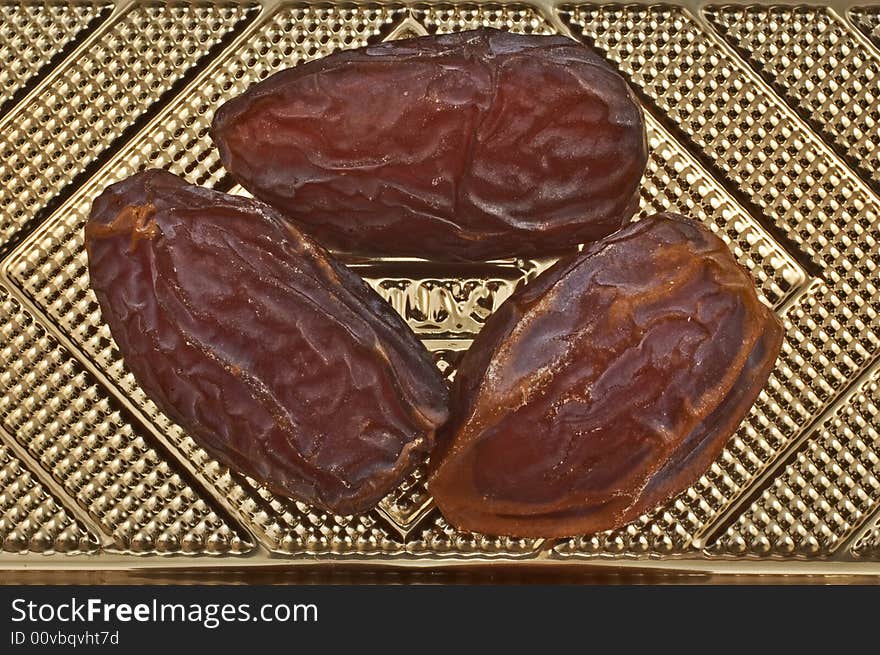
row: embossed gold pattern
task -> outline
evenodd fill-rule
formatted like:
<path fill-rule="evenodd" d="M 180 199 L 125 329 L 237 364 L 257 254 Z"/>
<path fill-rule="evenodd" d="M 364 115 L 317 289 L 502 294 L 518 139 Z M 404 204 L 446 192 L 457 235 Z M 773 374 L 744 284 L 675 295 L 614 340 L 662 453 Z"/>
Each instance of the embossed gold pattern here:
<path fill-rule="evenodd" d="M 878 430 L 878 409 L 874 401 L 878 396 L 877 374 L 862 385 L 829 417 L 773 482 L 738 519 L 717 542 L 718 552 L 807 557 L 829 555 L 874 508 L 880 495 L 880 434 Z"/>
<path fill-rule="evenodd" d="M 0 567 L 32 566 L 64 556 L 65 567 L 319 565 L 339 561 L 378 566 L 426 566 L 528 562 L 561 566 L 606 565 L 723 571 L 764 570 L 776 573 L 814 565 L 817 572 L 880 572 L 880 483 L 878 287 L 880 9 L 803 6 L 433 2 L 331 3 L 121 1 L 115 5 L 75 0 L 64 3 L 0 3 L 0 371 Z M 207 132 L 215 107 L 269 73 L 337 50 L 404 36 L 469 29 L 480 25 L 533 33 L 561 32 L 594 46 L 632 83 L 645 107 L 651 155 L 643 184 L 640 216 L 666 209 L 688 214 L 708 224 L 752 273 L 764 301 L 783 317 L 787 333 L 780 361 L 758 401 L 721 456 L 698 482 L 672 501 L 620 530 L 562 540 L 522 540 L 461 533 L 446 525 L 426 491 L 424 466 L 368 514 L 350 517 L 331 516 L 280 498 L 215 462 L 153 406 L 124 368 L 88 287 L 81 232 L 92 198 L 108 184 L 147 166 L 165 167 L 197 183 L 240 192 L 221 168 Z M 426 342 L 446 376 L 453 377 L 458 356 L 503 298 L 553 262 L 511 260 L 459 267 L 413 260 L 353 260 L 349 263 L 401 313 Z"/>
<path fill-rule="evenodd" d="M 7 446 L 0 445 L 0 542 L 4 551 L 19 553 L 53 553 L 93 552 L 98 548 L 98 537 L 86 531 L 34 477 L 23 463 L 13 455 Z"/>
<path fill-rule="evenodd" d="M 772 7 L 711 7 L 705 13 L 725 38 L 781 96 L 833 147 L 875 183 L 880 182 L 880 85 L 880 57 L 860 45 L 857 34 L 847 29 L 845 22 L 823 7 Z"/>
<path fill-rule="evenodd" d="M 254 12 L 254 6 L 225 4 L 159 5 L 151 3 L 131 6 L 97 29 L 80 50 L 47 75 L 34 92 L 0 120 L 0 179 L 10 179 L 0 189 L 0 239 L 8 238 L 19 227 L 30 224 L 54 197 L 78 175 L 87 170 L 94 159 L 134 124 L 143 113 L 149 111 L 171 87 L 249 14 Z"/>
<path fill-rule="evenodd" d="M 110 13 L 113 4 L 82 2 L 58 4 L 34 3 L 30 4 L 3 2 L 0 7 L 0 61 L 4 65 L 0 69 L 0 107 L 5 107 L 56 57 L 60 55 L 91 27 L 95 26 Z"/>

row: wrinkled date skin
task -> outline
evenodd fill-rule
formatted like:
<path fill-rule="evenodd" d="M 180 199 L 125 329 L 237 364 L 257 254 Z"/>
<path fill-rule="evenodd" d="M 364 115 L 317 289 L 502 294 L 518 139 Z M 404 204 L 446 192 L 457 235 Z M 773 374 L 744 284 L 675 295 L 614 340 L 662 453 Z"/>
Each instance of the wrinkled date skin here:
<path fill-rule="evenodd" d="M 725 244 L 700 223 L 667 213 L 647 218 L 559 263 L 507 300 L 491 317 L 463 359 L 452 388 L 451 417 L 434 457 L 429 487 L 444 516 L 457 528 L 486 533 L 530 537 L 560 537 L 620 527 L 689 486 L 709 467 L 749 409 L 769 376 L 781 346 L 782 328 L 776 316 L 758 300 L 751 276 L 736 263 Z"/>
<path fill-rule="evenodd" d="M 146 171 L 108 188 L 94 203 L 86 231 L 90 279 L 106 320 L 130 370 L 153 401 L 217 459 L 257 480 L 278 493 L 339 514 L 357 513 L 374 505 L 416 466 L 433 447 L 435 431 L 447 418 L 447 389 L 431 358 L 400 317 L 360 279 L 262 203 L 197 187 L 163 171 Z"/>
<path fill-rule="evenodd" d="M 630 221 L 638 203 L 638 186 L 646 165 L 646 138 L 641 109 L 626 82 L 591 50 L 566 37 L 513 34 L 489 29 L 391 42 L 342 52 L 277 73 L 226 104 L 216 114 L 211 131 L 224 165 L 249 192 L 280 210 L 327 247 L 361 254 L 415 256 L 441 260 L 476 260 L 552 253 L 606 236 Z"/>

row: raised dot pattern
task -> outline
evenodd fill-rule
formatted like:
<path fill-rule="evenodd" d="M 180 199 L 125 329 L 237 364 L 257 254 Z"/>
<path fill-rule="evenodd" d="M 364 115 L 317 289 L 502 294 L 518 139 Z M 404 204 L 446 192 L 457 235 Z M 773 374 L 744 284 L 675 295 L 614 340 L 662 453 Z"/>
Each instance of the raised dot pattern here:
<path fill-rule="evenodd" d="M 663 211 L 674 211 L 704 222 L 725 241 L 737 259 L 753 276 L 766 303 L 776 308 L 806 281 L 806 274 L 801 268 L 726 191 L 711 178 L 650 114 L 646 119 L 649 150 L 648 161 L 641 188 L 640 216 Z"/>
<path fill-rule="evenodd" d="M 92 200 L 111 180 L 100 176 L 83 187 L 51 217 L 39 234 L 39 246 L 28 248 L 23 258 L 10 260 L 10 274 L 119 386 L 156 426 L 176 444 L 187 459 L 195 464 L 249 523 L 268 548 L 282 552 L 308 554 L 350 552 L 375 555 L 400 549 L 393 530 L 378 516 L 336 517 L 313 511 L 301 511 L 298 504 L 277 499 L 238 476 L 232 476 L 157 410 L 126 370 L 100 315 L 96 300 L 89 289 L 82 231 Z M 220 178 L 219 163 L 207 133 L 214 107 L 275 70 L 308 58 L 317 58 L 336 48 L 363 45 L 393 19 L 393 9 L 346 9 L 293 7 L 281 10 L 260 27 L 241 50 L 214 61 L 207 81 L 197 87 L 197 92 L 176 99 L 161 116 L 112 159 L 106 171 L 116 180 L 146 166 L 164 166 L 197 182 L 212 184 Z"/>
<path fill-rule="evenodd" d="M 176 99 L 146 131 L 141 133 L 127 146 L 124 156 L 117 158 L 113 177 L 122 178 L 144 167 L 165 168 L 186 178 L 193 183 L 213 186 L 225 176 L 216 150 L 209 136 L 209 128 L 215 110 L 225 101 L 242 93 L 247 87 L 281 69 L 324 56 L 338 49 L 361 47 L 376 39 L 395 20 L 399 10 L 393 6 L 367 6 L 345 8 L 296 6 L 282 8 L 271 16 L 240 48 L 225 54 L 213 62 L 204 78 L 190 92 Z"/>
<path fill-rule="evenodd" d="M 652 132 L 652 144 L 662 147 L 652 158 L 657 177 L 676 183 L 668 185 L 645 185 L 659 202 L 674 195 L 682 209 L 704 209 L 698 217 L 709 216 L 708 209 L 721 209 L 710 214 L 715 221 L 723 221 L 720 231 L 759 280 L 768 281 L 761 286 L 772 302 L 780 302 L 803 279 L 803 275 L 724 194 L 703 181 L 686 155 L 657 127 Z M 115 352 L 111 351 L 108 334 L 99 335 L 91 326 L 96 309 L 87 288 L 78 229 L 69 239 L 66 226 L 56 226 L 50 243 L 60 240 L 63 244 L 53 258 L 45 257 L 40 249 L 31 249 L 26 260 L 12 271 L 30 293 L 36 296 L 55 318 L 79 340 L 87 342 L 87 348 L 117 379 L 125 376 Z M 735 480 L 748 480 L 748 475 L 740 462 L 759 462 L 769 448 L 764 442 L 756 447 L 748 439 L 735 442 L 732 448 L 736 454 L 725 469 L 715 467 L 705 483 L 696 487 L 694 493 L 700 499 L 682 515 L 691 519 L 686 529 L 673 525 L 660 530 L 669 537 L 658 546 L 663 550 L 684 548 L 702 520 L 727 495 L 716 488 L 720 485 L 728 494 L 739 488 Z M 205 175 L 211 169 L 193 155 L 194 145 L 205 141 L 206 124 L 192 136 L 193 141 L 177 145 L 171 138 L 159 143 L 144 140 L 149 152 L 164 154 L 178 146 L 181 159 L 171 159 L 171 167 L 182 161 L 198 168 L 180 171 Z M 287 25 L 283 16 L 275 16 L 260 32 L 265 40 L 282 44 L 279 34 L 288 34 L 293 25 L 308 25 L 309 12 L 294 10 L 295 21 Z M 764 397 L 757 405 L 754 416 L 743 430 L 746 437 L 756 435 L 763 425 L 779 423 L 774 413 L 775 404 Z M 128 380 L 125 386 L 138 404 L 150 405 L 134 387 L 133 380 Z M 391 516 L 398 516 L 399 527 L 408 527 L 409 514 L 398 506 Z M 118 158 L 134 169 L 139 160 L 134 150 Z M 53 305 L 46 296 L 48 289 L 66 286 L 66 293 L 56 296 Z M 95 189 L 86 194 L 78 213 L 84 218 L 87 207 L 86 199 Z M 251 60 L 244 56 L 246 63 L 254 63 L 267 53 L 258 51 Z M 237 93 L 240 89 L 224 83 L 225 93 Z M 173 115 L 185 120 L 187 112 L 175 111 Z M 201 104 L 191 115 L 200 116 L 204 111 Z M 449 543 L 471 544 L 467 539 L 462 538 Z M 269 533 L 288 534 L 270 526 Z M 217 101 L 212 92 L 204 102 Z M 326 24 L 326 20 L 319 15 L 316 23 Z M 388 16 L 379 14 L 377 18 L 388 20 Z M 257 71 L 260 78 L 269 71 Z M 212 75 L 212 81 L 224 78 Z M 70 217 L 71 211 L 63 211 L 64 215 Z"/>
<path fill-rule="evenodd" d="M 414 8 L 411 13 L 413 18 L 422 25 L 430 33 L 448 33 L 475 29 L 481 26 L 528 34 L 552 34 L 557 31 L 534 9 L 524 5 L 487 3 L 483 5 L 456 5 L 438 3 Z"/>
<path fill-rule="evenodd" d="M 56 553 L 90 553 L 98 549 L 98 537 L 92 534 L 65 510 L 55 498 L 49 494 L 34 476 L 11 451 L 6 445 L 0 444 L 0 551 L 22 554 L 31 553 L 51 554 Z"/>
<path fill-rule="evenodd" d="M 862 385 L 847 403 L 827 419 L 796 457 L 761 495 L 712 547 L 719 552 L 759 556 L 808 557 L 827 556 L 877 507 L 880 496 L 880 413 L 877 406 L 879 374 Z"/>
<path fill-rule="evenodd" d="M 541 549 L 544 540 L 493 536 L 456 530 L 445 521 L 437 509 L 433 509 L 412 530 L 408 536 L 406 547 L 407 554 L 425 558 L 478 555 L 481 557 L 513 559 L 530 557 Z"/>
<path fill-rule="evenodd" d="M 567 9 L 562 12 L 574 31 L 592 42 L 684 132 L 717 164 L 731 183 L 740 189 L 833 278 L 847 265 L 840 258 L 852 244 L 876 254 L 876 232 L 870 228 L 878 222 L 877 198 L 831 155 L 813 133 L 803 130 L 774 95 L 763 93 L 755 75 L 721 51 L 683 10 L 665 6 L 590 6 Z"/>
<path fill-rule="evenodd" d="M 4 346 L 0 351 L 0 423 L 65 490 L 113 539 L 112 549 L 120 551 L 200 554 L 204 552 L 232 554 L 249 551 L 250 543 L 224 521 L 149 443 L 127 422 L 98 385 L 49 333 L 4 289 L 0 288 L 0 333 Z"/>
<path fill-rule="evenodd" d="M 878 355 L 876 267 L 878 256 L 876 235 L 877 199 L 845 166 L 826 151 L 814 134 L 802 128 L 775 96 L 765 94 L 746 68 L 719 48 L 683 11 L 672 7 L 618 6 L 563 9 L 562 17 L 607 55 L 683 133 L 699 145 L 725 176 L 725 183 L 740 189 L 818 262 L 827 283 L 817 282 L 783 314 L 788 332 L 778 364 L 751 414 L 704 480 L 721 482 L 710 495 L 705 523 L 709 523 L 801 433 L 801 428 L 827 409 L 856 377 L 875 364 Z"/>
<path fill-rule="evenodd" d="M 675 127 L 699 144 L 722 174 L 718 184 L 653 116 L 648 121 L 652 152 L 644 187 L 641 211 L 672 208 L 696 216 L 713 226 L 756 277 L 765 299 L 778 308 L 807 281 L 803 272 L 727 192 L 736 187 L 818 262 L 827 283 L 815 282 L 786 312 L 787 339 L 776 371 L 750 414 L 720 458 L 697 484 L 662 508 L 617 531 L 560 542 L 554 553 L 565 556 L 653 556 L 692 552 L 694 537 L 801 433 L 802 427 L 832 404 L 853 378 L 877 362 L 876 203 L 870 191 L 823 149 L 819 140 L 799 126 L 775 97 L 765 96 L 749 72 L 715 45 L 683 12 L 667 7 L 584 7 L 562 12 L 563 19 L 598 44 L 653 101 Z M 287 6 L 270 17 L 238 49 L 221 53 L 185 93 L 176 97 L 114 156 L 100 173 L 52 215 L 46 225 L 8 268 L 14 280 L 108 375 L 218 491 L 270 549 L 286 554 L 347 557 L 400 555 L 441 556 L 531 557 L 543 547 L 541 541 L 498 538 L 456 532 L 430 507 L 421 479 L 416 475 L 382 503 L 382 510 L 357 517 L 332 517 L 277 498 L 219 466 L 155 409 L 124 369 L 105 328 L 87 286 L 80 231 L 91 200 L 106 184 L 146 166 L 164 166 L 198 183 L 214 185 L 224 177 L 207 134 L 214 107 L 281 67 L 380 38 L 407 16 L 421 22 L 429 32 L 453 31 L 483 24 L 519 31 L 553 31 L 533 8 L 515 5 L 455 5 L 423 6 Z M 836 526 L 835 515 L 848 516 L 849 486 L 846 493 L 830 492 L 807 508 Z M 106 465 L 109 451 L 92 451 L 106 489 L 133 483 Z M 133 521 L 169 521 L 173 515 L 151 506 Z M 85 396 L 84 406 L 111 407 L 112 403 L 96 385 L 96 396 Z M 742 553 L 739 543 L 713 544 L 712 554 Z M 438 351 L 438 365 L 454 376 L 453 355 Z M 36 407 L 17 395 L 18 421 Z M 154 526 L 142 552 L 158 552 Z M 758 552 L 762 542 L 747 537 L 746 552 Z M 42 420 L 64 408 L 50 405 Z M 48 404 L 55 390 L 50 386 L 43 397 Z M 870 535 L 862 552 L 870 557 Z M 123 439 L 136 439 L 130 426 Z M 45 357 L 42 344 L 34 356 Z M 868 496 L 874 487 L 861 485 Z"/>
<path fill-rule="evenodd" d="M 824 7 L 711 7 L 705 13 L 720 32 L 782 96 L 830 142 L 836 144 L 867 176 L 880 183 L 880 106 L 878 102 L 878 82 L 880 78 L 880 60 L 864 49 L 843 22 Z"/>
<path fill-rule="evenodd" d="M 110 14 L 111 5 L 103 3 L 75 2 L 44 4 L 3 3 L 0 7 L 0 106 L 7 102 L 42 70 L 54 56 L 78 36 L 94 19 Z"/>
<path fill-rule="evenodd" d="M 848 13 L 851 21 L 880 49 L 880 9 L 876 6 L 852 7 Z"/>
<path fill-rule="evenodd" d="M 134 7 L 121 17 L 84 52 L 68 59 L 48 77 L 37 93 L 0 121 L 0 244 L 33 219 L 36 212 L 57 194 L 167 91 L 244 17 L 254 10 L 246 5 L 197 3 L 192 5 L 170 5 L 154 4 Z"/>

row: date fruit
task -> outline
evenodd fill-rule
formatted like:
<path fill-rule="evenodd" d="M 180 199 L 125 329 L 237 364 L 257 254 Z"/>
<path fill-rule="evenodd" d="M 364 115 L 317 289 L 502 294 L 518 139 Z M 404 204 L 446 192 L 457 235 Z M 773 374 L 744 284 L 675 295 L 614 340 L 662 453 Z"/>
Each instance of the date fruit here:
<path fill-rule="evenodd" d="M 398 484 L 432 449 L 436 430 L 447 418 L 447 390 L 430 356 L 398 314 L 363 281 L 262 203 L 186 184 L 180 177 L 152 169 L 113 185 L 95 200 L 85 231 L 90 278 L 104 317 L 129 369 L 157 406 L 218 460 L 259 481 L 277 493 L 340 514 L 358 513 L 374 505 Z"/>
<path fill-rule="evenodd" d="M 781 347 L 782 327 L 775 315 L 759 301 L 750 275 L 738 265 L 724 243 L 703 225 L 675 214 L 660 214 L 642 220 L 560 262 L 509 298 L 489 319 L 460 364 L 453 386 L 450 423 L 441 433 L 428 485 L 443 515 L 457 528 L 486 533 L 530 537 L 558 537 L 619 528 L 697 481 L 720 452 L 764 386 Z"/>
<path fill-rule="evenodd" d="M 512 34 L 487 28 L 473 31 L 390 42 L 335 54 L 277 73 L 221 107 L 213 121 L 212 134 L 224 166 L 252 194 L 277 208 L 327 247 L 361 254 L 414 256 L 445 260 L 477 260 L 553 253 L 606 236 L 630 221 L 638 205 L 638 186 L 646 165 L 646 136 L 640 107 L 625 81 L 590 49 L 566 37 Z"/>

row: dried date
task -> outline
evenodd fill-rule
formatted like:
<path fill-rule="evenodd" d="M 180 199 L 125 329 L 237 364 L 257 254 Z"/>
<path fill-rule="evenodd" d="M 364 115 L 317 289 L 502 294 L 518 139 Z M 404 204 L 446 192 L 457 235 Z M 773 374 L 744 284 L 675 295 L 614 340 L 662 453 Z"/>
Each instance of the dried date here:
<path fill-rule="evenodd" d="M 106 320 L 129 368 L 152 400 L 213 456 L 281 494 L 343 515 L 368 509 L 394 488 L 432 448 L 436 429 L 447 417 L 447 394 L 444 382 L 426 350 L 398 315 L 358 277 L 262 203 L 197 187 L 163 171 L 146 171 L 108 188 L 94 203 L 86 231 L 90 280 Z"/>
<path fill-rule="evenodd" d="M 398 41 L 342 52 L 277 73 L 226 104 L 216 114 L 211 130 L 224 165 L 249 192 L 279 209 L 327 247 L 372 255 L 405 255 L 452 260 L 473 260 L 546 254 L 606 236 L 629 222 L 638 204 L 638 185 L 646 164 L 646 138 L 641 109 L 625 81 L 591 50 L 567 37 L 522 35 L 485 29 Z"/>
<path fill-rule="evenodd" d="M 486 533 L 533 537 L 565 536 L 620 527 L 692 484 L 715 459 L 760 392 L 777 357 L 783 332 L 776 316 L 758 300 L 751 277 L 736 262 L 724 243 L 700 223 L 667 213 L 646 218 L 564 260 L 512 296 L 492 315 L 462 360 L 453 385 L 450 423 L 442 430 L 428 487 L 445 517 L 456 527 Z"/>

